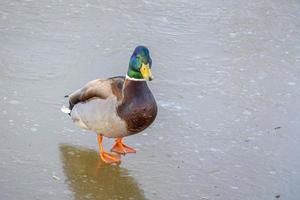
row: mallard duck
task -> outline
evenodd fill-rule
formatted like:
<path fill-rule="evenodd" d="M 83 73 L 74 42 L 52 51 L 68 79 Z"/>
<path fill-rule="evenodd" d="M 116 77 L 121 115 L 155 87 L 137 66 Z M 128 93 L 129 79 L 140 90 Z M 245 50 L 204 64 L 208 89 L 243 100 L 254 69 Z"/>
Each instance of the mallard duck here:
<path fill-rule="evenodd" d="M 67 96 L 69 99 L 69 108 L 62 109 L 63 112 L 68 113 L 75 124 L 82 128 L 96 132 L 98 141 L 100 158 L 107 163 L 113 163 L 120 162 L 120 154 L 135 153 L 135 149 L 122 143 L 124 137 L 139 133 L 152 124 L 156 117 L 157 113 L 157 105 L 154 97 L 146 82 L 154 79 L 150 70 L 152 65 L 152 60 L 148 49 L 144 46 L 137 46 L 130 59 L 128 70 L 126 76 L 119 76 L 106 79 L 97 79 L 89 82 L 83 87 Z M 105 151 L 102 144 L 103 136 L 110 138 L 115 138 L 115 142 L 109 153 Z"/>

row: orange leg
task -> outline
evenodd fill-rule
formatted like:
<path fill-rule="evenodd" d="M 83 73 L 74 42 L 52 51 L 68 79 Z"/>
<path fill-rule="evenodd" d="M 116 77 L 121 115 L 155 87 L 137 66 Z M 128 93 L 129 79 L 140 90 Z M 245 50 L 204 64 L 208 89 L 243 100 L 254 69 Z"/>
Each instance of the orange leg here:
<path fill-rule="evenodd" d="M 108 164 L 120 162 L 121 161 L 120 159 L 120 155 L 112 153 L 106 152 L 104 151 L 102 143 L 103 136 L 99 134 L 98 133 L 97 137 L 99 148 L 99 152 L 100 158 L 106 163 L 110 163 Z"/>
<path fill-rule="evenodd" d="M 112 146 L 111 151 L 114 152 L 122 154 L 132 153 L 136 153 L 136 150 L 133 148 L 126 145 L 122 143 L 122 138 L 116 138 L 115 140 L 115 144 Z"/>

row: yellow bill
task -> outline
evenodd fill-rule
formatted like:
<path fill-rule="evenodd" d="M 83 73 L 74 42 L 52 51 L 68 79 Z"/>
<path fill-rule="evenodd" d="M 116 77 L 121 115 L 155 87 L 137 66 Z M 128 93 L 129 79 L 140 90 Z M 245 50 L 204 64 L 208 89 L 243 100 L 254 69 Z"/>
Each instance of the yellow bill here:
<path fill-rule="evenodd" d="M 142 75 L 145 80 L 149 80 L 149 81 L 153 80 L 153 77 L 149 67 L 149 64 L 142 64 L 142 68 L 141 66 L 140 71 Z"/>

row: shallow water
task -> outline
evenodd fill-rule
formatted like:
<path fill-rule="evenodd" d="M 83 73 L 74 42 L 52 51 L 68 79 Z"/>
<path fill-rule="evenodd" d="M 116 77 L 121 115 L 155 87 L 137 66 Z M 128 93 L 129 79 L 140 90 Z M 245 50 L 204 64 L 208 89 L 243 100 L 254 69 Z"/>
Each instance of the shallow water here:
<path fill-rule="evenodd" d="M 300 196 L 300 138 L 299 134 L 300 62 L 300 3 L 296 1 L 242 1 L 166 1 L 64 1 L 2 0 L 0 4 L 0 109 L 0 123 L 2 127 L 0 145 L 0 199 L 106 199 L 249 199 L 280 199 L 298 200 Z M 129 58 L 134 47 L 141 44 L 148 46 L 152 55 L 154 80 L 149 84 L 158 102 L 159 114 L 154 124 L 141 134 L 126 138 L 125 143 L 138 149 L 137 154 L 124 156 L 120 166 L 108 166 L 98 161 L 96 139 L 94 134 L 75 127 L 67 116 L 60 112 L 60 108 L 67 101 L 62 97 L 80 87 L 88 81 L 96 78 L 122 75 L 126 72 Z M 113 141 L 105 139 L 105 148 L 109 148 Z"/>

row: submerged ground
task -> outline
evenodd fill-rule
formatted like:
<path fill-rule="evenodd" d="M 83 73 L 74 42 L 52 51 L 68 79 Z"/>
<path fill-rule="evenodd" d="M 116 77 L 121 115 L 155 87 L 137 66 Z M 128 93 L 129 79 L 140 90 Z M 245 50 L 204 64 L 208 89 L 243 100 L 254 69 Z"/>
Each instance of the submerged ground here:
<path fill-rule="evenodd" d="M 300 66 L 300 2 L 295 0 L 239 1 L 232 0 L 194 1 L 97 1 L 60 1 L 2 0 L 0 4 L 0 119 L 1 129 L 0 152 L 0 199 L 41 199 L 45 200 L 56 199 L 75 200 L 84 199 L 149 199 L 176 200 L 187 199 L 246 200 L 279 199 L 298 200 L 300 196 L 300 138 L 299 134 L 300 106 Z M 159 113 L 154 125 L 141 134 L 127 138 L 126 143 L 137 148 L 139 153 L 124 157 L 121 166 L 108 166 L 98 161 L 96 136 L 74 126 L 68 116 L 60 112 L 60 107 L 67 102 L 63 96 L 95 78 L 124 75 L 127 69 L 129 57 L 134 47 L 141 44 L 147 45 L 152 53 L 154 81 L 149 84 L 158 102 Z M 113 141 L 105 140 L 107 150 Z"/>

